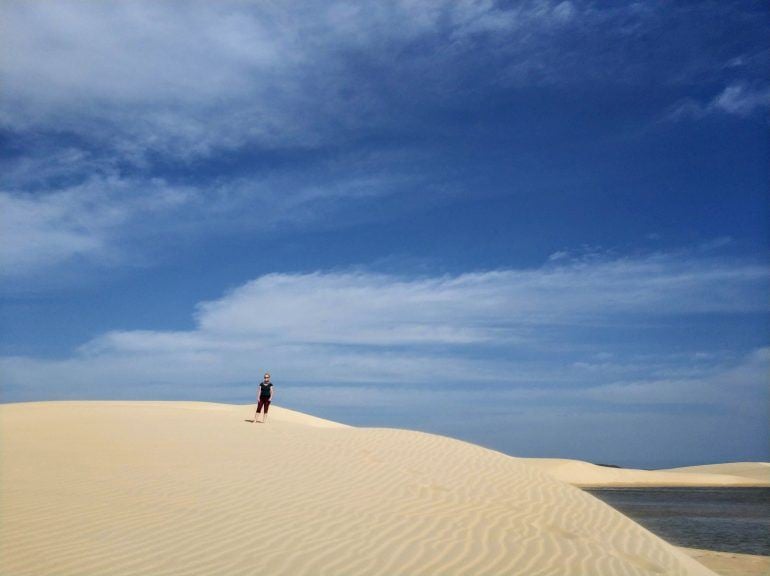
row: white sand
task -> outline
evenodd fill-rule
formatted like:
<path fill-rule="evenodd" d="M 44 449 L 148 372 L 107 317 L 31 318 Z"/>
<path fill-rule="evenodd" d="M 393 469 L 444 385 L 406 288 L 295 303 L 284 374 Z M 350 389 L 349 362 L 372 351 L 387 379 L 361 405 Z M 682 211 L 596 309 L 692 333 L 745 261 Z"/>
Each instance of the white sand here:
<path fill-rule="evenodd" d="M 770 576 L 770 556 L 764 556 L 724 552 L 687 548 L 680 548 L 683 552 L 696 559 L 700 563 L 708 567 L 718 574 L 724 576 Z"/>
<path fill-rule="evenodd" d="M 528 458 L 523 461 L 535 466 L 561 481 L 584 487 L 656 486 L 729 487 L 770 486 L 770 477 L 761 473 L 765 470 L 770 470 L 770 464 L 761 462 L 733 464 L 723 464 L 663 470 L 653 470 L 619 469 L 595 465 L 583 461 L 564 459 L 548 459 Z"/>
<path fill-rule="evenodd" d="M 738 462 L 732 463 L 717 464 L 694 466 L 670 469 L 669 472 L 696 474 L 711 474 L 728 475 L 740 477 L 755 481 L 764 485 L 770 485 L 770 463 L 766 462 Z"/>
<path fill-rule="evenodd" d="M 557 480 L 521 460 L 453 439 L 405 430 L 350 428 L 273 406 L 268 424 L 250 424 L 254 407 L 196 403 L 123 402 L 61 402 L 0 405 L 0 572 L 4 575 L 240 574 L 419 575 L 664 575 L 714 576 L 708 569 L 585 492 Z"/>

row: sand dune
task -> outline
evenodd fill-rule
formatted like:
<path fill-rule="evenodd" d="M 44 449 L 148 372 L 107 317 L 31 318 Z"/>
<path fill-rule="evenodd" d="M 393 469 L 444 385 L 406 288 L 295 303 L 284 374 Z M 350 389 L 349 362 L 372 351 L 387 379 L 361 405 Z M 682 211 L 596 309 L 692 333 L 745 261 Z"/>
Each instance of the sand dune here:
<path fill-rule="evenodd" d="M 685 553 L 694 558 L 700 563 L 708 567 L 718 574 L 725 576 L 768 576 L 770 572 L 770 557 L 766 556 L 714 551 L 688 548 L 679 548 Z"/>
<path fill-rule="evenodd" d="M 599 466 L 582 461 L 565 459 L 548 459 L 528 458 L 523 460 L 546 472 L 558 480 L 579 486 L 607 487 L 632 486 L 709 486 L 713 487 L 770 486 L 770 478 L 761 474 L 770 464 L 762 463 L 726 464 L 662 470 L 652 470 L 622 469 Z"/>
<path fill-rule="evenodd" d="M 717 464 L 694 466 L 670 469 L 668 472 L 695 474 L 713 474 L 737 476 L 761 483 L 766 485 L 770 485 L 770 463 L 766 462 L 737 462 L 731 463 Z"/>
<path fill-rule="evenodd" d="M 5 575 L 238 574 L 419 575 L 665 575 L 714 576 L 705 567 L 583 491 L 559 481 L 519 459 L 448 438 L 406 430 L 352 428 L 274 407 L 268 424 L 248 424 L 254 407 L 193 403 L 128 402 L 65 402 L 0 405 L 0 573 Z"/>

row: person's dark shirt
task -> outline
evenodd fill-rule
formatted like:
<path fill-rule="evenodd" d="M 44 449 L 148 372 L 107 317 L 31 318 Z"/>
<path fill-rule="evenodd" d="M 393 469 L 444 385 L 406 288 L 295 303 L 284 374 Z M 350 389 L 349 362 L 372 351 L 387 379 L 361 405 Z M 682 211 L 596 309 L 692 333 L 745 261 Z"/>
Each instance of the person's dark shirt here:
<path fill-rule="evenodd" d="M 260 390 L 260 398 L 265 399 L 270 398 L 272 390 L 273 384 L 271 383 L 267 383 L 263 381 L 263 382 L 259 384 Z"/>

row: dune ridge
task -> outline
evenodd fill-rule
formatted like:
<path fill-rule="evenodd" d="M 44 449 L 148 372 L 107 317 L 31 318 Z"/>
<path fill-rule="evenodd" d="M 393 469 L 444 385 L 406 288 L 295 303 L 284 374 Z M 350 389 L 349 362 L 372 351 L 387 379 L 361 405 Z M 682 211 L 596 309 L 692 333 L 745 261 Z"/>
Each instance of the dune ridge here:
<path fill-rule="evenodd" d="M 734 462 L 730 463 L 712 464 L 674 468 L 665 471 L 673 473 L 730 475 L 734 477 L 746 478 L 751 481 L 755 481 L 763 485 L 770 485 L 770 462 Z"/>
<path fill-rule="evenodd" d="M 268 425 L 247 423 L 254 406 L 167 402 L 50 402 L 0 405 L 0 572 L 6 575 L 155 574 L 393 574 L 652 575 L 708 576 L 709 570 L 600 501 L 520 460 L 454 439 L 406 430 L 353 428 L 273 406 Z"/>
<path fill-rule="evenodd" d="M 526 458 L 525 461 L 549 474 L 558 480 L 582 487 L 704 487 L 770 487 L 770 464 L 761 462 L 722 464 L 659 470 L 643 470 L 605 467 L 578 460 L 539 458 Z"/>

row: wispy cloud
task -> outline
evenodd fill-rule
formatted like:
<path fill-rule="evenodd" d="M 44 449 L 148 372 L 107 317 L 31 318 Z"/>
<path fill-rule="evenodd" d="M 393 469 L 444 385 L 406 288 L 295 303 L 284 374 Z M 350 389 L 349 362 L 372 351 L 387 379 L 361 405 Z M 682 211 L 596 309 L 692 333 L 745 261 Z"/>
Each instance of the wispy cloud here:
<path fill-rule="evenodd" d="M 686 377 L 672 378 L 650 378 L 641 381 L 629 380 L 598 386 L 585 391 L 586 395 L 592 399 L 615 404 L 632 405 L 672 405 L 699 404 L 711 406 L 720 406 L 727 410 L 760 418 L 764 416 L 767 376 L 770 372 L 770 348 L 761 348 L 748 353 L 738 364 L 728 367 L 720 366 L 716 369 L 709 365 L 705 370 L 696 368 Z"/>
<path fill-rule="evenodd" d="M 3 204 L 3 275 L 20 277 L 84 263 L 100 265 L 144 261 L 148 256 L 141 243 L 152 223 L 152 236 L 169 250 L 178 235 L 203 237 L 213 229 L 241 230 L 258 213 L 260 222 L 314 224 L 352 205 L 398 194 L 439 196 L 453 186 L 446 157 L 419 142 L 427 129 L 422 117 L 435 111 L 460 110 L 486 95 L 567 86 L 601 86 L 644 81 L 655 63 L 634 48 L 667 18 L 709 20 L 712 12 L 665 7 L 650 2 L 601 10 L 589 2 L 532 0 L 513 4 L 482 1 L 324 3 L 140 2 L 7 2 L 3 4 L 4 33 L 0 43 L 7 58 L 0 59 L 0 127 L 14 152 L 1 160 L 0 199 Z M 719 110 L 732 114 L 749 114 L 763 106 L 764 92 L 750 83 L 731 84 L 709 104 L 686 104 L 675 116 Z M 332 150 L 324 166 L 301 164 L 283 172 L 268 160 L 269 169 L 237 172 L 265 152 L 305 153 Z M 365 152 L 357 152 L 370 135 L 374 143 L 411 130 L 415 141 L 400 144 L 401 158 L 374 144 Z M 665 73 L 684 82 L 715 62 L 704 55 L 703 62 L 678 61 Z M 682 52 L 665 43 L 655 48 L 667 59 Z M 745 58 L 733 66 L 745 75 L 755 60 Z"/>
<path fill-rule="evenodd" d="M 435 197 L 452 193 L 452 187 L 435 174 L 430 182 L 417 172 L 420 153 L 358 155 L 353 159 L 341 157 L 330 163 L 322 163 L 299 172 L 273 170 L 263 175 L 246 177 L 233 176 L 192 183 L 173 182 L 157 177 L 124 175 L 115 167 L 73 150 L 65 150 L 49 157 L 16 164 L 2 179 L 6 186 L 0 185 L 0 277 L 15 281 L 69 269 L 96 268 L 145 264 L 166 254 L 184 243 L 199 241 L 216 232 L 273 233 L 279 225 L 284 231 L 323 225 L 331 217 L 372 201 L 411 193 L 416 188 Z M 73 177 L 69 162 L 73 159 L 83 163 Z M 91 174 L 84 178 L 79 169 L 89 167 Z M 340 162 L 349 162 L 342 171 L 337 168 Z"/>
<path fill-rule="evenodd" d="M 707 102 L 703 103 L 693 99 L 684 100 L 675 106 L 668 115 L 669 120 L 697 119 L 714 114 L 725 114 L 746 117 L 758 111 L 762 111 L 770 108 L 770 86 L 750 86 L 745 83 L 738 82 L 729 85 Z"/>
<path fill-rule="evenodd" d="M 183 332 L 121 331 L 108 332 L 83 345 L 73 357 L 63 360 L 5 358 L 3 374 L 20 397 L 28 386 L 45 386 L 52 396 L 97 387 L 108 379 L 112 386 L 172 384 L 181 396 L 195 395 L 195 386 L 248 381 L 263 363 L 299 384 L 310 380 L 320 383 L 406 382 L 420 385 L 461 383 L 466 372 L 494 387 L 535 382 L 558 386 L 587 381 L 585 366 L 570 363 L 600 352 L 607 362 L 614 350 L 606 344 L 608 334 L 644 326 L 656 317 L 661 324 L 696 314 L 766 313 L 767 269 L 759 264 L 736 263 L 681 254 L 654 254 L 643 257 L 608 259 L 596 256 L 528 270 L 501 270 L 450 276 L 410 279 L 362 272 L 265 275 L 234 290 L 217 300 L 200 304 L 195 314 L 196 329 Z M 602 375 L 608 385 L 618 380 L 619 371 L 600 366 L 588 379 Z M 544 361 L 553 350 L 559 350 L 560 365 Z M 637 380 L 640 370 L 621 368 L 622 375 Z M 653 363 L 640 374 L 654 376 Z M 592 331 L 599 345 L 585 339 Z"/>
<path fill-rule="evenodd" d="M 641 258 L 606 259 L 599 254 L 531 270 L 502 270 L 426 279 L 406 280 L 366 273 L 350 274 L 268 275 L 240 287 L 221 300 L 199 306 L 198 317 L 199 325 L 205 332 L 239 334 L 297 343 L 357 344 L 469 343 L 526 337 L 529 326 L 605 321 L 616 315 L 642 314 L 665 315 L 748 312 L 763 309 L 762 291 L 769 276 L 761 265 L 733 266 L 721 261 L 691 260 L 681 255 L 656 254 Z"/>
<path fill-rule="evenodd" d="M 54 6 L 12 1 L 4 6 L 4 51 L 15 56 L 3 59 L 0 69 L 5 87 L 0 110 L 0 121 L 10 130 L 42 129 L 86 135 L 93 143 L 114 148 L 129 157 L 141 158 L 147 149 L 180 158 L 209 154 L 212 148 L 232 149 L 252 141 L 268 147 L 298 146 L 305 147 L 336 141 L 375 123 L 393 122 L 392 108 L 383 104 L 384 86 L 355 72 L 361 64 L 379 69 L 381 82 L 400 82 L 429 73 L 452 83 L 466 66 L 446 67 L 448 61 L 458 64 L 463 52 L 488 35 L 504 36 L 509 52 L 519 45 L 532 58 L 532 37 L 571 22 L 577 9 L 568 2 L 527 2 L 506 9 L 489 2 L 450 2 L 384 3 L 256 4 L 237 2 L 164 2 L 102 2 L 98 6 L 66 1 Z M 422 56 L 400 60 L 397 55 L 418 41 L 427 43 Z M 427 83 L 421 82 L 412 92 L 413 99 Z M 438 36 L 451 38 L 451 42 L 433 42 Z"/>
<path fill-rule="evenodd" d="M 98 260 L 104 263 L 125 261 L 116 240 L 126 225 L 141 219 L 149 219 L 167 214 L 190 202 L 196 191 L 174 187 L 157 180 L 141 181 L 124 180 L 117 177 L 95 177 L 83 183 L 67 187 L 50 194 L 19 193 L 0 191 L 0 206 L 3 246 L 0 250 L 3 276 L 20 276 L 83 260 Z"/>
<path fill-rule="evenodd" d="M 762 109 L 770 107 L 770 87 L 765 87 L 761 89 L 753 89 L 741 84 L 734 84 L 725 88 L 711 103 L 711 107 L 729 114 L 734 114 L 742 116 L 746 116 L 758 109 Z"/>
<path fill-rule="evenodd" d="M 92 148 L 108 148 L 137 163 L 156 153 L 186 161 L 248 145 L 272 148 L 332 146 L 385 126 L 392 130 L 405 122 L 417 122 L 425 109 L 454 102 L 458 94 L 477 94 L 502 85 L 530 89 L 534 86 L 634 83 L 664 72 L 649 69 L 661 58 L 668 62 L 667 78 L 689 79 L 718 64 L 707 46 L 695 39 L 701 59 L 683 58 L 674 34 L 640 57 L 636 44 L 668 22 L 685 22 L 695 30 L 719 15 L 730 16 L 730 7 L 711 6 L 702 10 L 649 3 L 599 9 L 588 1 L 532 0 L 512 4 L 481 0 L 435 2 L 312 2 L 267 4 L 239 2 L 101 2 L 97 4 L 66 1 L 51 4 L 17 1 L 4 3 L 3 52 L 14 56 L 0 60 L 4 88 L 0 104 L 0 126 L 17 133 L 66 134 L 87 140 Z M 717 104 L 730 111 L 751 109 L 752 96 L 726 93 Z M 410 86 L 406 99 L 401 87 Z"/>

